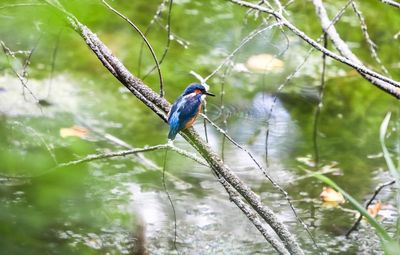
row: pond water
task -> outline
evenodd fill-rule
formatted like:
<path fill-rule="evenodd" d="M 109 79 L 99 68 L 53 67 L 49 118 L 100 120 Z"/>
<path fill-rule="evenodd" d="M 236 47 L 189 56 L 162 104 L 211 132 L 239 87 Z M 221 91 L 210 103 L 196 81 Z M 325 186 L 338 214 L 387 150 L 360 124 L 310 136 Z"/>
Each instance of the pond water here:
<path fill-rule="evenodd" d="M 16 53 L 15 58 L 0 54 L 0 254 L 143 254 L 144 246 L 149 254 L 174 254 L 174 214 L 163 185 L 162 170 L 165 161 L 165 181 L 176 211 L 177 243 L 179 254 L 271 254 L 273 250 L 229 198 L 209 168 L 200 165 L 173 152 L 155 151 L 138 155 L 99 160 L 54 170 L 57 164 L 82 158 L 86 155 L 161 144 L 167 141 L 168 126 L 147 109 L 106 71 L 78 35 L 66 26 L 62 18 L 50 8 L 39 6 L 10 6 L 16 1 L 4 1 L 4 9 L 0 4 L 0 38 L 11 51 L 34 50 L 27 69 L 29 77 L 26 89 L 12 70 L 23 72 L 27 53 Z M 218 96 L 207 100 L 208 116 L 255 156 L 267 169 L 269 174 L 288 192 L 299 215 L 308 226 L 322 253 L 337 254 L 361 254 L 382 253 L 379 241 L 371 227 L 363 221 L 358 232 L 347 239 L 343 236 L 358 216 L 349 203 L 331 207 L 321 202 L 319 197 L 324 185 L 307 174 L 306 170 L 315 171 L 314 126 L 321 71 L 321 54 L 314 52 L 300 72 L 277 94 L 278 88 L 304 59 L 310 48 L 288 31 L 289 48 L 285 50 L 287 41 L 278 28 L 264 32 L 252 40 L 236 54 L 228 68 L 224 68 L 209 80 L 210 90 Z M 325 172 L 345 190 L 361 202 L 368 198 L 378 184 L 390 179 L 379 141 L 379 127 L 386 113 L 391 110 L 393 120 L 397 122 L 399 111 L 398 101 L 369 84 L 349 68 L 328 60 L 323 106 L 319 117 L 317 137 L 319 163 L 317 170 Z M 189 83 L 197 80 L 188 72 L 192 70 L 204 77 L 211 73 L 240 43 L 245 36 L 258 26 L 259 18 L 227 2 L 176 0 L 173 5 L 171 22 L 172 40 L 162 68 L 167 99 L 172 102 Z M 64 1 L 63 5 L 102 39 L 135 75 L 142 77 L 154 64 L 145 46 L 140 70 L 138 62 L 142 42 L 132 28 L 97 1 Z M 307 254 L 317 253 L 311 239 L 295 218 L 286 200 L 266 179 L 248 155 L 225 139 L 218 131 L 207 125 L 208 142 L 233 169 L 289 227 Z M 113 1 L 113 5 L 128 16 L 144 30 L 160 5 L 160 1 Z M 393 191 L 389 187 L 378 196 L 384 205 L 378 219 L 390 233 L 395 231 L 396 212 Z M 385 28 L 391 14 L 379 19 L 370 29 L 374 35 L 380 35 L 381 57 L 390 64 L 395 55 L 385 43 L 399 28 Z M 162 55 L 166 42 L 167 2 L 161 16 L 151 28 L 148 37 L 158 56 Z M 314 11 L 310 3 L 292 3 L 288 10 L 295 20 L 309 20 Z M 249 58 L 262 54 L 268 55 L 275 64 L 266 71 L 250 70 Z M 369 58 L 359 33 L 343 33 L 361 58 Z M 61 137 L 60 130 L 76 126 L 88 133 L 82 137 Z M 357 31 L 357 24 L 349 12 L 338 25 L 338 29 L 348 26 Z M 303 24 L 299 26 L 317 39 L 320 32 L 318 24 Z M 374 7 L 389 12 L 376 1 L 376 5 L 365 3 L 366 18 L 375 18 Z M 391 127 L 391 135 L 387 145 L 391 150 L 398 146 L 395 126 Z M 158 92 L 158 76 L 154 72 L 144 81 Z M 196 152 L 179 135 L 174 145 L 191 152 Z M 193 127 L 204 136 L 203 122 L 200 117 Z M 394 78 L 399 78 L 399 66 L 387 66 Z M 339 2 L 328 6 L 333 13 L 344 4 Z"/>

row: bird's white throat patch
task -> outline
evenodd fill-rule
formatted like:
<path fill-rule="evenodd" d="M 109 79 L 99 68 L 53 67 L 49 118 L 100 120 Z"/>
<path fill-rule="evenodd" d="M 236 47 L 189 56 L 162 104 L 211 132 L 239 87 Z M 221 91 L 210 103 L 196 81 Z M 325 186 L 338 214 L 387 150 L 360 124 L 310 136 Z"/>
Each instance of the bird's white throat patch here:
<path fill-rule="evenodd" d="M 193 97 L 197 95 L 197 93 L 193 92 L 189 94 L 188 93 L 185 97 L 184 95 L 184 98 L 188 98 Z"/>

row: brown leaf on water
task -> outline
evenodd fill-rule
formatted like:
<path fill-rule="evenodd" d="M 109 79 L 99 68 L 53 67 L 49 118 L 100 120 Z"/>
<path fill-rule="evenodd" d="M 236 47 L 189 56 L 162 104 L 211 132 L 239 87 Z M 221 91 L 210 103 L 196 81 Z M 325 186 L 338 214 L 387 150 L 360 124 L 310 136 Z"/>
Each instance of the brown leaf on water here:
<path fill-rule="evenodd" d="M 261 54 L 257 55 L 254 55 L 249 58 L 246 63 L 246 67 L 251 71 L 257 73 L 263 73 L 269 71 L 280 71 L 283 69 L 284 63 L 282 60 L 276 58 L 272 55 L 268 54 Z"/>
<path fill-rule="evenodd" d="M 370 205 L 367 210 L 370 215 L 374 218 L 375 218 L 381 209 L 382 207 L 382 203 L 379 201 L 373 205 Z"/>
<path fill-rule="evenodd" d="M 89 132 L 88 129 L 81 127 L 77 126 L 73 126 L 69 128 L 61 128 L 59 134 L 60 132 L 60 136 L 64 138 L 67 137 L 81 137 L 79 138 L 85 137 L 88 133 Z"/>
<path fill-rule="evenodd" d="M 323 187 L 323 190 L 320 195 L 320 199 L 324 202 L 328 202 L 332 203 L 332 202 L 340 204 L 345 202 L 345 200 L 342 194 L 329 187 Z"/>

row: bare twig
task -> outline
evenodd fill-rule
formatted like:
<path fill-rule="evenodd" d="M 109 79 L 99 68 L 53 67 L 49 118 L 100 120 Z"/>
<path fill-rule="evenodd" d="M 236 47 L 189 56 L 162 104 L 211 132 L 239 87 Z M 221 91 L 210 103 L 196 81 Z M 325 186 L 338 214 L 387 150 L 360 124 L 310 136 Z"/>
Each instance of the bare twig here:
<path fill-rule="evenodd" d="M 218 67 L 211 73 L 205 78 L 204 77 L 204 82 L 205 82 L 217 73 L 224 65 L 228 63 L 235 54 L 245 45 L 251 40 L 258 35 L 277 26 L 281 25 L 281 23 L 277 22 L 279 23 L 274 23 L 270 25 L 263 27 L 251 33 L 244 38 L 236 49 L 232 51 Z"/>
<path fill-rule="evenodd" d="M 58 164 L 58 162 L 56 158 L 56 156 L 53 149 L 52 148 L 46 141 L 44 137 L 44 135 L 40 134 L 33 128 L 22 123 L 18 121 L 14 121 L 13 124 L 14 124 L 29 131 L 31 133 L 42 143 L 48 152 L 55 164 Z"/>
<path fill-rule="evenodd" d="M 100 159 L 104 159 L 116 157 L 126 156 L 131 154 L 135 154 L 143 152 L 153 151 L 163 149 L 170 149 L 184 156 L 192 159 L 201 165 L 208 166 L 208 164 L 203 160 L 195 155 L 169 144 L 163 144 L 142 148 L 137 148 L 125 150 L 114 152 L 97 154 L 89 155 L 81 159 L 72 161 L 66 163 L 62 163 L 56 166 L 56 168 L 68 167 Z"/>
<path fill-rule="evenodd" d="M 51 91 L 53 79 L 55 67 L 57 55 L 59 47 L 60 41 L 61 36 L 63 29 L 60 29 L 59 34 L 58 32 L 57 37 L 55 45 L 52 53 L 51 62 L 51 68 L 49 77 L 49 81 L 47 93 L 47 97 L 49 97 L 51 93 Z"/>
<path fill-rule="evenodd" d="M 2 47 L 4 53 L 6 54 L 9 65 L 12 70 L 19 80 L 22 85 L 23 89 L 23 94 L 25 89 L 26 89 L 31 96 L 35 101 L 35 103 L 38 103 L 39 102 L 38 98 L 36 97 L 32 91 L 28 86 L 28 81 L 26 75 L 26 70 L 24 69 L 21 75 L 17 70 L 14 69 L 9 61 L 9 56 L 13 58 L 14 59 L 16 59 L 15 54 L 15 53 L 8 48 L 4 43 L 4 42 L 0 40 L 0 44 Z M 33 51 L 32 49 L 31 51 L 29 51 L 27 58 L 31 58 Z M 30 61 L 28 60 L 26 60 L 24 66 L 26 68 L 28 64 L 25 64 Z M 40 105 L 38 104 L 37 105 L 42 112 L 42 109 Z"/>
<path fill-rule="evenodd" d="M 174 248 L 178 255 L 179 255 L 179 251 L 178 251 L 176 243 L 177 239 L 177 219 L 175 207 L 172 200 L 171 196 L 167 188 L 165 175 L 167 158 L 168 152 L 168 147 L 165 151 L 164 158 L 164 160 L 162 172 L 162 183 L 163 187 L 171 206 L 173 214 L 174 222 L 174 238 L 173 242 Z"/>
<path fill-rule="evenodd" d="M 314 152 L 314 156 L 315 168 L 318 169 L 319 163 L 319 158 L 318 137 L 318 126 L 321 110 L 323 106 L 323 99 L 325 87 L 326 62 L 326 56 L 324 53 L 322 56 L 322 62 L 321 79 L 319 89 L 319 93 L 318 100 L 314 116 L 313 137 Z M 324 47 L 327 48 L 327 37 L 325 33 L 324 34 Z"/>
<path fill-rule="evenodd" d="M 367 202 L 365 206 L 366 209 L 369 209 L 368 208 L 372 203 L 381 190 L 386 187 L 394 184 L 396 180 L 392 180 L 382 184 L 378 185 L 375 189 L 374 193 L 370 199 Z M 354 224 L 348 231 L 346 234 L 346 237 L 350 237 L 348 236 L 355 230 L 356 230 L 363 216 L 362 217 L 361 213 L 357 220 Z"/>
<path fill-rule="evenodd" d="M 153 25 L 160 17 L 162 12 L 165 7 L 166 3 L 169 0 L 162 0 L 161 4 L 158 7 L 156 12 L 152 18 L 144 33 L 145 37 L 146 35 L 146 38 L 151 29 Z M 138 68 L 138 76 L 141 77 L 141 70 L 143 51 L 144 41 L 141 41 L 140 50 L 139 49 Z M 143 79 L 142 79 L 143 81 L 145 80 Z"/>
<path fill-rule="evenodd" d="M 167 19 L 167 26 L 166 24 L 167 30 L 167 42 L 162 55 L 159 61 L 159 65 L 161 65 L 163 62 L 168 52 L 170 46 L 171 40 L 171 15 L 173 3 L 173 0 L 169 0 L 168 14 Z M 150 73 L 156 68 L 157 68 L 157 64 L 156 66 L 154 66 L 144 75 L 142 79 L 145 80 Z"/>
<path fill-rule="evenodd" d="M 367 26 L 364 18 L 361 12 L 358 8 L 356 3 L 355 0 L 351 0 L 352 7 L 357 16 L 359 20 L 361 25 L 361 29 L 366 42 L 367 42 L 371 55 L 376 62 L 377 62 L 381 69 L 384 74 L 389 75 L 389 73 L 385 66 L 383 64 L 377 53 L 376 49 L 376 45 L 372 40 L 369 35 Z"/>
<path fill-rule="evenodd" d="M 102 0 L 102 1 L 106 6 L 108 8 L 122 18 L 132 26 L 139 34 L 142 38 L 145 43 L 149 49 L 149 50 L 156 65 L 158 72 L 159 79 L 160 85 L 160 97 L 164 97 L 164 92 L 163 79 L 159 62 L 153 49 L 150 43 L 142 32 L 131 20 L 108 4 L 105 0 Z"/>
<path fill-rule="evenodd" d="M 224 102 L 225 96 L 225 88 L 226 78 L 231 69 L 232 65 L 228 65 L 225 70 L 222 76 L 222 80 L 220 84 L 221 87 L 220 92 L 220 107 L 221 111 L 220 113 L 222 117 L 222 122 L 223 126 L 224 127 L 220 128 L 226 132 L 227 124 L 227 118 L 225 115 L 225 106 Z M 221 156 L 222 160 L 224 160 L 225 140 L 225 135 L 222 134 L 221 147 Z"/>

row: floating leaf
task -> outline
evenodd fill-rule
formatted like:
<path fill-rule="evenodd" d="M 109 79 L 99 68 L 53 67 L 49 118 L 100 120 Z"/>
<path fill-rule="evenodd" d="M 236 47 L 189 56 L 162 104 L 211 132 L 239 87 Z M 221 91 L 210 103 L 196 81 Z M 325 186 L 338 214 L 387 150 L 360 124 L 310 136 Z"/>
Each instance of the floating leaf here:
<path fill-rule="evenodd" d="M 246 67 L 250 70 L 254 72 L 262 73 L 268 71 L 281 71 L 284 65 L 284 63 L 282 60 L 278 59 L 273 56 L 269 54 L 261 54 L 257 55 L 254 55 L 249 58 L 246 63 Z"/>
<path fill-rule="evenodd" d="M 82 138 L 83 137 L 87 135 L 89 131 L 85 128 L 77 126 L 73 126 L 69 128 L 61 128 L 60 131 L 60 136 L 64 138 L 67 137 L 73 136 Z"/>
<path fill-rule="evenodd" d="M 323 175 L 319 174 L 315 174 L 314 176 L 328 185 L 332 186 L 343 194 L 352 206 L 353 205 L 356 209 L 356 210 L 360 212 L 375 229 L 376 230 L 378 235 L 385 241 L 383 242 L 382 242 L 384 249 L 390 251 L 390 252 L 386 254 L 397 254 L 391 251 L 393 250 L 399 250 L 400 248 L 398 243 L 392 239 L 386 230 L 372 217 L 368 213 L 366 209 L 360 204 L 351 196 L 338 186 L 337 184 L 327 177 Z"/>
<path fill-rule="evenodd" d="M 38 104 L 45 107 L 53 105 L 47 100 L 45 99 L 40 99 L 38 102 Z"/>
<path fill-rule="evenodd" d="M 329 187 L 323 187 L 323 190 L 320 195 L 320 199 L 324 202 L 331 202 L 338 203 L 340 203 L 338 204 L 346 202 L 342 194 Z"/>
<path fill-rule="evenodd" d="M 382 203 L 379 201 L 373 205 L 369 206 L 367 210 L 370 215 L 374 218 L 375 218 L 381 209 L 382 207 Z"/>

